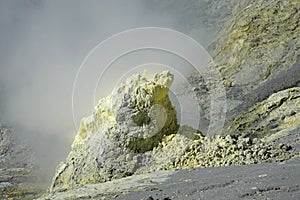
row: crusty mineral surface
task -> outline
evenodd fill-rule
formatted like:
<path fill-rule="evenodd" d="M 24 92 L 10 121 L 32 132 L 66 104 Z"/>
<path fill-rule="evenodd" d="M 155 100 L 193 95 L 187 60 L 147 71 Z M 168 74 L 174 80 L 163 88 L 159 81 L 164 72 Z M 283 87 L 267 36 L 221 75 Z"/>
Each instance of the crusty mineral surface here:
<path fill-rule="evenodd" d="M 118 179 L 129 175 L 133 179 L 138 179 L 149 172 L 153 172 L 155 178 L 158 170 L 169 170 L 162 177 L 168 179 L 168 173 L 172 173 L 172 169 L 188 169 L 200 167 L 208 167 L 253 164 L 271 162 L 284 162 L 299 158 L 300 146 L 300 120 L 299 116 L 300 94 L 300 53 L 299 42 L 300 2 L 291 0 L 284 1 L 276 0 L 269 1 L 259 0 L 235 0 L 233 1 L 205 1 L 210 3 L 200 9 L 214 16 L 209 19 L 203 18 L 201 23 L 211 24 L 215 29 L 222 27 L 218 34 L 216 41 L 210 45 L 213 61 L 210 67 L 200 74 L 192 74 L 189 79 L 194 92 L 208 122 L 211 116 L 211 94 L 218 93 L 216 85 L 222 84 L 226 90 L 226 99 L 227 105 L 226 122 L 221 135 L 209 136 L 202 133 L 205 127 L 201 127 L 201 131 L 185 126 L 177 125 L 176 114 L 167 94 L 173 77 L 169 72 L 163 72 L 152 76 L 142 75 L 135 75 L 114 90 L 110 96 L 100 100 L 91 116 L 83 119 L 67 160 L 58 167 L 51 186 L 51 198 L 55 196 L 59 199 L 63 196 L 88 198 L 91 194 L 89 188 L 94 190 L 92 197 L 97 199 L 100 194 L 98 188 L 105 186 L 103 190 L 108 192 L 107 186 L 112 192 L 120 186 L 126 188 L 130 183 L 129 179 Z M 210 81 L 211 75 L 215 72 L 221 73 L 221 80 Z M 200 7 L 199 1 L 192 1 L 183 5 L 198 5 L 189 7 Z M 190 22 L 189 26 L 197 26 L 197 22 Z M 141 180 L 150 184 L 145 177 Z M 191 16 L 195 18 L 200 21 L 199 16 Z M 89 183 L 108 183 L 93 185 Z M 167 6 L 173 1 L 166 1 Z M 258 192 L 266 190 L 257 188 Z M 58 192 L 66 188 L 66 192 Z M 131 185 L 135 190 L 137 186 Z M 249 170 L 249 165 L 244 167 Z M 299 184 L 293 189 L 298 188 Z"/>
<path fill-rule="evenodd" d="M 201 167 L 234 165 L 247 164 L 252 164 L 266 162 L 275 162 L 284 161 L 300 154 L 300 87 L 294 87 L 275 93 L 265 100 L 254 105 L 239 117 L 235 119 L 227 129 L 224 129 L 223 135 L 211 136 L 204 136 L 195 130 L 189 129 L 183 126 L 179 129 L 178 134 L 167 136 L 162 144 L 152 152 L 158 154 L 153 158 L 160 159 L 166 159 L 161 168 L 174 169 Z"/>
<path fill-rule="evenodd" d="M 76 137 L 66 162 L 62 163 L 58 168 L 51 187 L 52 191 L 72 188 L 76 186 L 92 183 L 99 183 L 137 174 L 142 174 L 167 169 L 187 169 L 199 167 L 207 167 L 237 165 L 285 161 L 299 154 L 298 142 L 282 140 L 286 134 L 293 134 L 294 139 L 299 140 L 299 132 L 292 133 L 293 129 L 300 127 L 298 123 L 299 103 L 299 88 L 293 88 L 278 92 L 271 96 L 266 100 L 256 105 L 235 121 L 224 135 L 206 136 L 200 132 L 188 126 L 182 126 L 178 129 L 175 112 L 167 95 L 173 76 L 166 71 L 155 75 L 150 79 L 140 75 L 134 75 L 119 87 L 115 89 L 112 95 L 100 101 L 93 115 L 82 120 L 80 129 Z M 251 130 L 256 134 L 250 134 Z"/>
<path fill-rule="evenodd" d="M 60 192 L 58 190 L 40 199 L 45 199 L 49 198 L 58 199 L 64 197 L 82 197 L 87 198 L 90 196 L 101 199 L 101 195 L 113 198 L 118 196 L 120 190 L 126 192 L 128 188 L 132 188 L 137 189 L 135 185 L 131 180 L 148 185 L 148 178 L 153 176 L 155 181 L 163 181 L 169 177 L 174 172 L 173 169 L 188 169 L 202 167 L 210 167 L 240 165 L 276 162 L 285 162 L 292 159 L 299 159 L 300 151 L 299 145 L 300 137 L 300 127 L 299 123 L 300 103 L 299 101 L 300 87 L 295 87 L 275 93 L 265 100 L 253 106 L 232 124 L 232 126 L 225 131 L 224 135 L 206 136 L 200 132 L 188 126 L 181 126 L 176 133 L 162 135 L 161 141 L 150 150 L 144 152 L 136 153 L 129 151 L 123 151 L 124 154 L 115 155 L 113 149 L 107 153 L 116 156 L 114 157 L 105 156 L 108 160 L 106 166 L 106 170 L 113 169 L 105 173 L 109 174 L 122 169 L 131 169 L 130 166 L 136 167 L 130 173 L 112 177 L 118 182 L 110 181 L 106 184 L 95 184 L 97 185 L 86 184 L 85 186 Z M 161 177 L 157 174 L 162 170 L 169 170 Z M 128 175 L 132 175 L 132 179 L 117 179 Z M 64 171 L 56 175 L 56 179 L 63 175 Z M 106 194 L 98 191 L 110 191 Z M 57 189 L 65 188 L 60 185 Z M 101 170 L 101 168 L 94 168 L 94 170 Z M 102 171 L 94 171 L 94 173 L 99 173 Z M 70 174 L 75 173 L 70 170 Z"/>
<path fill-rule="evenodd" d="M 227 111 L 226 122 L 230 121 L 256 103 L 264 100 L 272 94 L 282 90 L 300 85 L 300 40 L 299 36 L 300 28 L 300 15 L 299 11 L 300 7 L 300 1 L 289 0 L 285 1 L 276 0 L 272 1 L 257 0 L 243 1 L 236 0 L 236 8 L 232 10 L 232 14 L 219 32 L 216 41 L 211 45 L 213 60 L 214 63 L 209 67 L 220 72 L 222 80 L 220 80 L 226 89 L 227 99 Z M 201 74 L 193 74 L 189 80 L 195 88 L 194 90 L 199 98 L 199 102 L 205 113 L 206 118 L 210 119 L 210 100 L 209 91 L 214 91 L 214 85 L 211 85 L 205 81 L 209 76 L 208 71 Z"/>
<path fill-rule="evenodd" d="M 79 131 L 72 146 L 72 150 L 69 155 L 66 161 L 60 164 L 58 168 L 52 183 L 51 190 L 69 188 L 75 185 L 82 184 L 103 182 L 133 174 L 146 162 L 143 153 L 149 151 L 158 146 L 164 136 L 176 133 L 178 128 L 175 110 L 170 101 L 168 95 L 169 88 L 173 80 L 173 75 L 167 71 L 151 76 L 147 75 L 134 75 L 123 83 L 113 91 L 111 95 L 100 100 L 92 115 L 82 120 Z"/>
<path fill-rule="evenodd" d="M 234 120 L 230 127 L 227 128 L 227 134 L 238 135 L 243 135 L 261 137 L 275 133 L 281 131 L 290 131 L 300 126 L 300 87 L 294 87 L 273 94 L 265 100 L 256 104 L 249 109 L 243 114 L 239 117 Z"/>

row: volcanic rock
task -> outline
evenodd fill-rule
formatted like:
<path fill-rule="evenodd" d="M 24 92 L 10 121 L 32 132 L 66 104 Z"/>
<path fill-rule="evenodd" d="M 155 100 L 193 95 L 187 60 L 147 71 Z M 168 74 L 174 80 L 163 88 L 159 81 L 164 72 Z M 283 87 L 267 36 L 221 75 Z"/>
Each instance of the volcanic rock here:
<path fill-rule="evenodd" d="M 82 120 L 80 126 L 79 130 L 72 145 L 72 149 L 66 161 L 60 164 L 55 175 L 50 190 L 71 188 L 76 185 L 104 182 L 115 179 L 131 175 L 137 171 L 144 162 L 144 153 L 150 151 L 158 145 L 164 136 L 176 133 L 178 128 L 176 116 L 176 112 L 169 99 L 168 94 L 169 88 L 173 80 L 173 75 L 165 70 L 164 72 L 150 76 L 145 73 L 144 75 L 134 75 L 128 79 L 113 91 L 111 95 L 100 100 L 92 115 Z"/>
<path fill-rule="evenodd" d="M 210 46 L 213 57 L 213 62 L 209 68 L 208 72 L 204 72 L 200 74 L 194 74 L 190 77 L 190 81 L 197 90 L 194 90 L 205 113 L 205 118 L 210 119 L 210 94 L 216 87 L 205 81 L 209 76 L 209 70 L 217 70 L 222 78 L 220 81 L 224 86 L 226 90 L 227 100 L 227 113 L 226 120 L 227 124 L 256 103 L 264 100 L 274 93 L 288 88 L 295 87 L 300 85 L 300 41 L 299 37 L 300 27 L 300 16 L 299 12 L 300 6 L 300 1 L 269 1 L 258 0 L 254 1 L 241 1 L 234 10 L 229 19 L 224 25 L 219 32 L 216 41 Z"/>
<path fill-rule="evenodd" d="M 6 126 L 2 123 L 0 123 L 0 199 L 32 199 L 38 197 L 41 193 L 40 188 L 36 187 L 33 183 L 36 178 L 33 172 L 34 170 L 34 161 L 32 152 L 25 146 L 18 143 L 13 133 L 12 129 Z"/>

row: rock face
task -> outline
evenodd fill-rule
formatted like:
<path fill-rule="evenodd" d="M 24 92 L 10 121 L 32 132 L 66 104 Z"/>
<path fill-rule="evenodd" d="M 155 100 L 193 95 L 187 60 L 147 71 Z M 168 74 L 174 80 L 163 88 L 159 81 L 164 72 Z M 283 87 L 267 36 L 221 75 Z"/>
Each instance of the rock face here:
<path fill-rule="evenodd" d="M 17 144 L 16 139 L 15 139 L 11 129 L 0 123 L 0 168 L 9 168 L 13 166 L 14 167 L 27 168 L 32 168 L 33 166 L 33 158 L 32 153 L 29 149 L 22 145 Z"/>
<path fill-rule="evenodd" d="M 189 166 L 193 165 L 200 166 L 207 166 L 230 165 L 282 161 L 287 160 L 292 157 L 300 155 L 300 87 L 294 87 L 275 93 L 265 100 L 254 105 L 232 122 L 224 131 L 222 136 L 217 136 L 214 138 L 203 138 L 205 141 L 197 140 L 195 142 L 187 152 L 187 155 L 182 157 L 180 162 L 176 162 L 178 166 L 183 165 Z M 211 162 L 204 162 L 208 160 Z"/>
<path fill-rule="evenodd" d="M 88 184 L 82 187 L 59 192 L 58 189 L 66 189 L 65 185 L 57 185 L 53 188 L 55 192 L 45 196 L 40 199 L 54 198 L 60 198 L 73 195 L 74 198 L 85 197 L 87 193 L 92 196 L 96 194 L 105 196 L 111 194 L 101 194 L 96 191 L 103 190 L 107 186 L 113 195 L 118 196 L 119 192 L 114 192 L 118 187 L 135 188 L 130 181 L 131 178 L 140 182 L 139 178 L 147 173 L 155 173 L 160 170 L 171 170 L 165 172 L 164 178 L 168 178 L 169 175 L 173 173 L 172 169 L 188 169 L 202 167 L 209 167 L 253 164 L 275 162 L 283 162 L 300 155 L 300 127 L 299 123 L 300 103 L 300 87 L 287 89 L 274 94 L 265 100 L 255 105 L 233 123 L 231 127 L 227 129 L 226 135 L 209 136 L 205 136 L 198 131 L 186 126 L 180 127 L 177 132 L 163 136 L 159 143 L 150 150 L 142 153 L 132 153 L 132 151 L 124 151 L 124 154 L 116 155 L 112 149 L 109 153 L 114 156 L 114 160 L 106 156 L 111 165 L 106 165 L 107 169 L 124 169 L 135 164 L 135 170 L 131 171 L 133 175 L 128 179 L 117 179 L 123 176 L 113 177 L 118 182 L 108 181 L 107 185 L 98 184 L 94 185 Z M 62 178 L 58 176 L 65 176 L 63 171 L 54 178 Z M 92 193 L 89 188 L 99 188 Z M 123 174 L 124 177 L 131 174 Z M 123 189 L 126 195 L 127 189 Z M 118 164 L 113 165 L 113 161 Z"/>
<path fill-rule="evenodd" d="M 268 141 L 274 141 L 287 143 L 293 144 L 294 151 L 300 152 L 300 106 L 300 87 L 295 87 L 288 89 L 284 90 L 271 95 L 270 97 L 265 100 L 254 105 L 250 108 L 244 113 L 235 119 L 230 125 L 224 132 L 224 134 L 229 135 L 241 136 L 253 138 L 262 138 L 266 137 Z"/>
<path fill-rule="evenodd" d="M 53 197 L 60 194 L 59 190 L 72 189 L 67 191 L 68 195 L 73 195 L 72 190 L 76 191 L 75 197 L 80 197 L 81 188 L 73 190 L 75 186 L 88 184 L 82 189 L 95 188 L 91 183 L 97 183 L 108 182 L 109 187 L 114 188 L 112 180 L 132 175 L 133 179 L 137 175 L 160 170 L 187 169 L 199 167 L 208 167 L 251 164 L 270 162 L 280 162 L 299 157 L 300 153 L 300 53 L 300 41 L 299 37 L 300 29 L 300 2 L 291 0 L 284 1 L 276 0 L 269 1 L 259 0 L 236 0 L 232 1 L 213 1 L 207 4 L 208 8 L 218 10 L 214 13 L 207 10 L 212 15 L 217 15 L 224 7 L 225 11 L 218 18 L 216 27 L 222 27 L 216 41 L 210 46 L 214 61 L 207 71 L 191 75 L 189 79 L 207 120 L 212 116 L 210 108 L 212 91 L 216 92 L 216 85 L 221 84 L 225 86 L 227 95 L 227 110 L 226 123 L 221 135 L 215 136 L 206 136 L 199 131 L 190 127 L 177 125 L 176 113 L 167 95 L 173 76 L 168 72 L 152 75 L 135 75 L 114 90 L 111 96 L 100 100 L 92 116 L 83 119 L 67 160 L 59 166 L 55 175 L 50 189 L 53 193 Z M 216 81 L 207 81 L 215 71 L 220 72 L 222 80 Z M 213 19 L 204 19 L 205 23 L 211 24 Z M 192 1 L 192 5 L 197 5 L 198 1 Z M 225 23 L 220 18 L 227 19 Z M 173 1 L 167 1 L 167 5 Z M 230 7 L 236 4 L 235 8 Z"/>
<path fill-rule="evenodd" d="M 275 93 L 265 100 L 254 105 L 236 119 L 224 130 L 222 135 L 212 136 L 204 136 L 195 130 L 183 126 L 179 130 L 177 134 L 171 135 L 165 138 L 162 144 L 157 147 L 152 153 L 155 160 L 164 159 L 165 162 L 159 167 L 158 162 L 152 166 L 153 171 L 160 169 L 176 169 L 200 167 L 225 166 L 232 165 L 251 164 L 267 162 L 275 162 L 284 161 L 296 156 L 300 156 L 300 87 L 294 87 Z"/>
<path fill-rule="evenodd" d="M 273 94 L 266 100 L 258 103 L 253 106 L 246 112 L 239 117 L 235 119 L 231 126 L 227 128 L 227 134 L 241 135 L 245 135 L 255 137 L 262 137 L 270 133 L 270 135 L 279 131 L 290 131 L 300 126 L 300 87 L 295 87 L 293 88 L 287 89 Z"/>
<path fill-rule="evenodd" d="M 244 93 L 257 87 L 267 80 L 274 77 L 292 67 L 297 60 L 299 53 L 300 40 L 298 36 L 300 31 L 299 20 L 300 16 L 299 12 L 300 6 L 300 1 L 268 1 L 259 0 L 252 1 L 244 8 L 235 12 L 231 18 L 222 29 L 221 34 L 216 43 L 216 52 L 214 60 L 224 80 L 224 84 L 228 86 L 238 86 L 242 87 Z"/>
<path fill-rule="evenodd" d="M 135 75 L 128 79 L 112 92 L 111 96 L 101 99 L 95 109 L 94 113 L 81 121 L 80 129 L 72 146 L 72 150 L 69 155 L 66 161 L 59 166 L 52 183 L 51 190 L 70 188 L 77 184 L 98 183 L 130 175 L 136 172 L 143 163 L 144 153 L 151 150 L 158 145 L 164 136 L 177 132 L 178 127 L 175 110 L 168 97 L 169 88 L 173 80 L 173 75 L 166 71 L 152 76 L 146 74 L 142 75 Z"/>
<path fill-rule="evenodd" d="M 11 129 L 0 123 L 0 199 L 31 199 L 35 198 L 39 196 L 41 192 L 39 188 L 34 188 L 33 183 L 34 176 L 33 175 L 33 171 L 34 165 L 32 153 L 29 149 L 24 146 L 17 144 Z"/>
<path fill-rule="evenodd" d="M 229 111 L 227 114 L 227 122 L 238 116 L 257 102 L 262 101 L 275 92 L 292 87 L 299 86 L 300 80 L 300 41 L 299 37 L 300 27 L 300 16 L 299 12 L 300 6 L 300 2 L 291 0 L 285 1 L 269 1 L 258 0 L 254 1 L 241 1 L 236 7 L 240 9 L 233 9 L 233 13 L 229 19 L 221 29 L 215 42 L 210 46 L 214 63 L 211 68 L 219 71 L 222 77 L 221 83 L 226 87 L 227 99 L 227 108 Z M 213 90 L 214 86 L 207 85 L 203 80 L 208 74 L 204 72 L 203 74 L 194 74 L 190 79 L 193 86 L 197 88 L 196 92 L 205 113 L 209 113 L 209 107 L 205 102 L 209 102 L 209 96 L 206 88 Z M 209 114 L 205 116 L 209 119 Z"/>
<path fill-rule="evenodd" d="M 240 10 L 244 8 L 250 0 L 186 0 L 182 1 L 166 0 L 162 1 L 158 0 L 154 0 L 156 6 L 153 6 L 150 2 L 151 9 L 154 14 L 163 12 L 166 13 L 176 13 L 176 17 L 174 20 L 174 26 L 176 30 L 186 33 L 191 36 L 195 39 L 199 41 L 206 49 L 215 38 L 216 34 L 225 23 L 231 18 L 231 14 L 236 10 Z M 213 48 L 209 50 L 214 51 Z"/>
<path fill-rule="evenodd" d="M 300 150 L 296 145 L 290 145 L 292 141 L 281 140 L 275 139 L 281 130 L 291 133 L 292 128 L 298 128 L 299 97 L 300 88 L 292 88 L 276 93 L 258 105 L 253 106 L 241 119 L 237 118 L 236 124 L 229 128 L 224 136 L 205 136 L 200 132 L 188 126 L 183 126 L 178 129 L 175 112 L 166 93 L 172 81 L 172 75 L 166 72 L 162 72 L 149 79 L 144 76 L 136 75 L 129 79 L 114 91 L 110 97 L 100 100 L 93 115 L 82 120 L 80 129 L 73 144 L 72 150 L 66 161 L 60 165 L 53 180 L 51 191 L 69 189 L 79 185 L 104 182 L 136 174 L 142 174 L 164 169 L 187 169 L 199 167 L 210 167 L 275 162 L 287 160 L 299 154 Z M 262 132 L 263 124 L 277 129 L 272 132 L 269 128 Z M 245 129 L 253 126 L 255 134 L 249 135 L 250 129 Z M 300 136 L 297 132 L 293 139 L 299 140 Z M 152 129 L 158 133 L 153 134 Z M 242 131 L 241 125 L 245 126 Z M 162 126 L 159 130 L 157 126 Z M 275 121 L 279 124 L 274 125 Z"/>
<path fill-rule="evenodd" d="M 12 144 L 10 132 L 10 130 L 6 128 L 1 125 L 0 134 L 0 152 L 1 158 L 5 157 L 11 148 Z M 4 164 L 5 163 L 1 164 L 4 165 Z"/>

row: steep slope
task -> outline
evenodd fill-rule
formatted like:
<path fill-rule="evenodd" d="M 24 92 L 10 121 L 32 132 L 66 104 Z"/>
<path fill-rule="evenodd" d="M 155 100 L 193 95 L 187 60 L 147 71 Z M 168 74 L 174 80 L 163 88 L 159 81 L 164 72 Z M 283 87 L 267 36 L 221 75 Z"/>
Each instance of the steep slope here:
<path fill-rule="evenodd" d="M 220 72 L 222 78 L 221 82 L 225 86 L 227 95 L 227 111 L 226 121 L 229 122 L 257 102 L 262 101 L 274 93 L 292 87 L 299 86 L 300 82 L 300 41 L 299 37 L 300 29 L 300 2 L 291 0 L 286 1 L 274 0 L 270 1 L 256 0 L 251 0 L 242 6 L 237 6 L 228 20 L 219 32 L 216 41 L 210 46 L 214 63 L 210 67 Z M 214 90 L 215 86 L 205 82 L 203 77 L 208 78 L 209 74 L 207 71 L 202 74 L 194 74 L 190 77 L 190 81 L 196 89 L 194 91 L 197 95 L 208 120 L 210 111 L 210 98 L 208 90 Z"/>

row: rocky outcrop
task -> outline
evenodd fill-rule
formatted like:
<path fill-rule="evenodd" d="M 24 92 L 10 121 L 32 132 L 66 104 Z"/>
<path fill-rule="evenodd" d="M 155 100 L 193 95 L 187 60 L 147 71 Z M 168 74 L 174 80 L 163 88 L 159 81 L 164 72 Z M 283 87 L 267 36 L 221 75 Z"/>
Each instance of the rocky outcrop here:
<path fill-rule="evenodd" d="M 272 141 L 276 140 L 288 142 L 295 145 L 294 146 L 299 154 L 300 150 L 299 146 L 300 136 L 300 87 L 296 87 L 284 90 L 271 95 L 270 97 L 263 101 L 256 104 L 249 109 L 244 113 L 235 119 L 230 125 L 223 133 L 227 135 L 244 136 L 254 138 L 262 138 L 267 137 L 268 141 Z"/>
<path fill-rule="evenodd" d="M 300 51 L 299 28 L 300 14 L 299 16 L 300 2 L 290 0 L 284 1 L 242 0 L 234 1 L 213 1 L 209 6 L 227 10 L 220 17 L 227 20 L 215 26 L 223 26 L 217 39 L 211 46 L 214 62 L 206 72 L 191 75 L 189 79 L 200 105 L 205 113 L 205 117 L 209 122 L 210 114 L 211 95 L 216 92 L 217 84 L 225 85 L 227 96 L 227 120 L 222 134 L 218 136 L 207 136 L 201 132 L 190 127 L 177 125 L 176 113 L 167 95 L 173 77 L 169 72 L 164 72 L 150 76 L 146 74 L 133 76 L 113 91 L 111 95 L 100 100 L 91 116 L 83 119 L 67 160 L 59 166 L 53 180 L 50 190 L 55 197 L 62 190 L 67 190 L 68 195 L 72 195 L 72 190 L 76 191 L 76 197 L 80 197 L 81 188 L 77 189 L 71 189 L 85 184 L 84 188 L 95 188 L 91 183 L 101 183 L 106 182 L 111 188 L 115 180 L 127 176 L 143 174 L 160 170 L 185 169 L 200 167 L 208 167 L 253 164 L 269 162 L 283 162 L 299 156 L 300 150 L 300 101 L 300 76 L 299 57 Z M 210 77 L 215 71 L 220 72 L 222 79 L 216 82 L 210 81 Z M 226 7 L 226 3 L 237 6 L 233 9 Z M 233 14 L 227 19 L 232 10 Z M 197 5 L 197 0 L 192 2 Z M 95 186 L 100 188 L 101 184 Z"/>
<path fill-rule="evenodd" d="M 24 168 L 32 168 L 34 164 L 34 159 L 31 151 L 24 145 L 18 144 L 14 135 L 13 134 L 12 129 L 0 123 L 0 168 L 9 168 L 13 166 L 15 167 Z"/>
<path fill-rule="evenodd" d="M 256 141 L 260 140 L 265 145 L 258 145 L 264 156 L 267 149 L 278 148 L 285 144 L 293 151 L 293 155 L 299 155 L 299 115 L 299 97 L 300 69 L 300 42 L 299 38 L 300 26 L 300 16 L 298 11 L 300 7 L 300 1 L 269 1 L 255 0 L 246 2 L 246 6 L 239 6 L 240 9 L 233 9 L 233 13 L 220 31 L 217 40 L 210 46 L 214 55 L 213 59 L 214 63 L 206 71 L 199 74 L 193 74 L 189 79 L 194 88 L 192 92 L 196 93 L 200 106 L 204 109 L 205 118 L 210 119 L 211 107 L 211 93 L 217 88 L 213 82 L 207 82 L 211 71 L 219 71 L 222 78 L 221 82 L 226 88 L 227 100 L 227 106 L 226 121 L 221 138 L 231 137 L 236 139 L 235 144 L 242 142 L 246 139 L 250 145 L 242 151 L 247 154 L 251 152 L 247 157 L 263 158 L 256 151 Z M 228 161 L 233 163 L 230 157 L 235 156 L 227 154 L 231 147 L 225 145 L 228 151 L 220 154 L 224 162 Z M 193 150 L 189 157 L 200 156 Z M 202 165 L 203 160 L 195 163 Z M 263 161 L 257 159 L 254 163 Z M 241 163 L 246 159 L 240 158 Z M 274 147 L 266 147 L 271 144 Z M 216 156 L 209 160 L 215 160 Z M 238 148 L 234 147 L 238 153 Z M 278 153 L 272 155 L 280 155 Z"/>
<path fill-rule="evenodd" d="M 243 112 L 256 103 L 264 100 L 273 93 L 292 87 L 299 85 L 300 81 L 300 67 L 299 62 L 300 48 L 300 41 L 299 37 L 300 27 L 300 16 L 299 12 L 300 6 L 300 2 L 291 0 L 282 2 L 278 0 L 272 1 L 254 0 L 239 5 L 247 5 L 234 10 L 230 18 L 221 29 L 215 42 L 210 46 L 214 63 L 210 68 L 219 71 L 223 80 L 220 80 L 226 89 L 227 97 L 227 113 L 226 120 L 229 122 Z M 204 102 L 211 102 L 207 88 L 213 91 L 214 87 L 204 82 L 204 77 L 208 76 L 206 72 L 202 74 L 195 74 L 191 76 L 190 80 L 200 101 L 207 118 L 209 119 L 210 105 Z"/>
<path fill-rule="evenodd" d="M 300 6 L 299 1 L 269 1 L 257 0 L 251 2 L 243 9 L 236 11 L 223 28 L 215 45 L 216 53 L 213 59 L 223 78 L 225 86 L 240 86 L 245 93 L 257 87 L 268 79 L 273 78 L 292 67 L 297 60 L 300 50 L 299 51 L 300 41 L 299 37 L 300 27 L 299 22 L 300 16 L 299 12 Z"/>
<path fill-rule="evenodd" d="M 59 166 L 52 183 L 51 190 L 69 188 L 79 184 L 95 183 L 104 182 L 133 174 L 144 164 L 145 152 L 150 151 L 158 145 L 164 136 L 176 133 L 178 128 L 175 110 L 168 97 L 169 88 L 173 80 L 173 75 L 166 71 L 152 76 L 146 73 L 143 75 L 135 75 L 128 79 L 113 91 L 111 95 L 100 100 L 92 115 L 86 118 L 81 121 L 80 129 L 76 136 L 70 153 L 66 161 Z"/>
<path fill-rule="evenodd" d="M 32 199 L 39 196 L 41 192 L 41 190 L 33 185 L 33 180 L 37 177 L 34 177 L 34 164 L 32 152 L 26 147 L 17 143 L 11 129 L 0 123 L 0 199 Z"/>
<path fill-rule="evenodd" d="M 6 129 L 1 123 L 0 136 L 0 154 L 1 158 L 6 157 L 8 153 L 11 149 L 12 144 L 10 131 L 7 127 Z M 4 163 L 3 161 L 1 165 L 4 165 Z"/>
<path fill-rule="evenodd" d="M 273 95 L 265 101 L 254 107 L 241 119 L 237 119 L 237 127 L 230 127 L 226 135 L 218 136 L 205 136 L 199 131 L 187 126 L 178 127 L 176 123 L 175 111 L 170 102 L 167 95 L 167 90 L 172 80 L 172 75 L 164 71 L 150 79 L 136 74 L 115 90 L 110 97 L 100 100 L 93 115 L 82 120 L 80 129 L 73 144 L 71 152 L 66 161 L 60 165 L 53 180 L 51 191 L 69 189 L 79 185 L 104 182 L 136 174 L 142 174 L 164 169 L 187 169 L 199 167 L 208 167 L 251 164 L 269 162 L 277 162 L 287 160 L 299 154 L 299 149 L 290 145 L 291 141 L 282 141 L 271 139 L 274 135 L 268 130 L 263 134 L 255 134 L 249 135 L 246 129 L 241 130 L 238 128 L 243 124 L 261 129 L 258 124 L 265 124 L 270 123 L 271 128 L 273 122 L 279 122 L 276 116 L 285 120 L 281 125 L 277 125 L 277 132 L 282 129 L 288 132 L 293 129 L 286 126 L 294 122 L 293 127 L 297 127 L 299 105 L 298 98 L 299 88 L 292 88 Z M 158 104 L 160 109 L 156 110 L 155 104 Z M 160 122 L 161 129 L 156 129 Z M 155 135 L 151 130 L 158 131 Z M 295 138 L 300 139 L 299 133 Z M 242 119 L 249 120 L 244 123 Z M 266 121 L 260 123 L 259 119 Z M 239 130 L 240 134 L 233 130 Z"/>
<path fill-rule="evenodd" d="M 180 148 L 181 152 L 177 151 L 174 155 L 173 161 L 165 165 L 168 169 L 178 168 L 176 169 L 196 167 L 221 166 L 259 163 L 268 162 L 276 162 L 289 160 L 290 158 L 300 156 L 300 87 L 294 87 L 273 94 L 265 100 L 254 105 L 234 120 L 221 136 L 204 137 L 200 135 L 192 140 L 185 140 L 182 138 L 178 140 L 171 140 L 165 144 L 166 150 L 172 152 L 176 151 L 175 146 L 181 146 L 186 148 Z M 176 138 L 181 137 L 181 134 L 173 137 Z M 190 129 L 188 132 L 192 132 Z M 168 152 L 164 156 L 168 155 Z"/>
<path fill-rule="evenodd" d="M 205 136 L 199 132 L 190 128 L 184 126 L 180 128 L 177 134 L 171 135 L 165 138 L 162 144 L 157 147 L 152 153 L 157 160 L 162 159 L 165 161 L 159 168 L 157 164 L 152 165 L 152 171 L 159 169 L 176 169 L 200 167 L 222 166 L 274 162 L 286 161 L 293 157 L 300 155 L 300 98 L 300 87 L 295 87 L 275 93 L 265 100 L 253 106 L 239 117 L 235 119 L 227 129 L 225 129 L 222 135 L 212 136 Z"/>
<path fill-rule="evenodd" d="M 167 170 L 162 178 L 166 178 L 173 173 L 172 169 L 188 169 L 202 167 L 209 167 L 238 165 L 253 164 L 275 162 L 284 162 L 292 158 L 300 155 L 299 143 L 300 139 L 299 113 L 300 88 L 291 88 L 274 94 L 264 101 L 257 104 L 250 109 L 240 118 L 236 119 L 235 126 L 229 127 L 225 135 L 209 136 L 205 136 L 200 132 L 188 126 L 181 126 L 177 132 L 163 136 L 160 142 L 152 150 L 137 154 L 131 154 L 130 151 L 124 151 L 127 157 L 135 155 L 140 164 L 135 170 L 132 176 L 133 181 L 144 175 L 142 174 L 156 172 L 160 170 Z M 60 186 L 53 189 L 57 192 L 46 195 L 40 199 L 55 198 L 59 198 L 65 195 L 67 196 L 74 195 L 79 198 L 92 188 L 96 187 L 103 191 L 105 187 L 115 188 L 114 183 L 125 188 L 121 190 L 125 192 L 127 187 L 132 188 L 136 187 L 129 182 L 130 179 L 118 179 L 118 177 L 113 177 L 117 182 L 108 182 L 107 185 L 103 184 L 92 185 L 88 184 L 80 188 L 59 192 Z M 117 163 L 122 167 L 131 165 L 133 162 L 127 159 L 127 164 Z M 122 156 L 114 158 L 116 162 L 121 161 Z M 118 194 L 118 192 L 113 192 L 113 196 Z M 115 167 L 117 165 L 109 165 Z M 142 176 L 135 176 L 140 174 Z M 104 196 L 107 194 L 100 194 Z"/>

